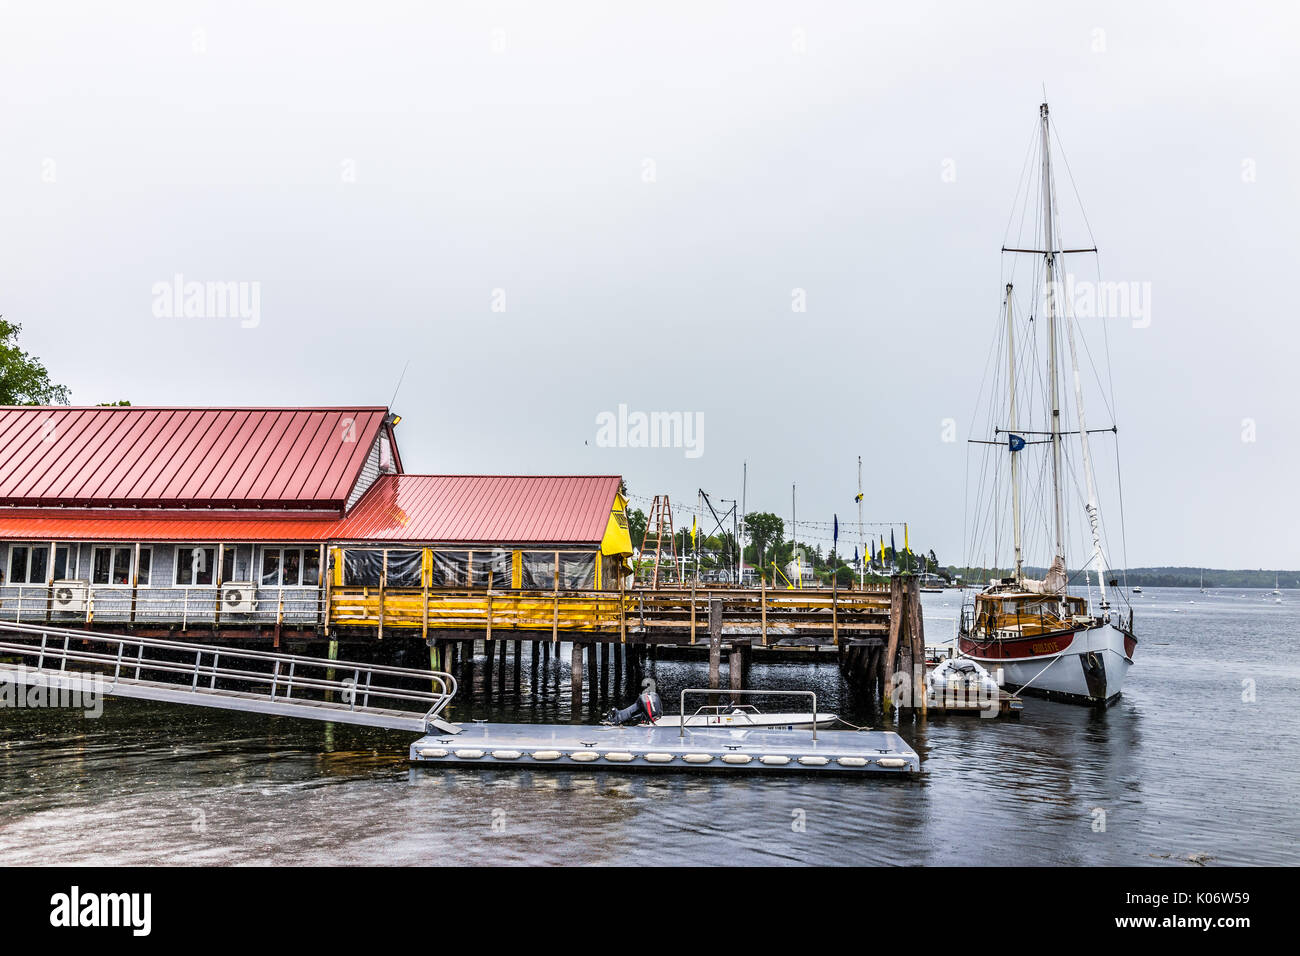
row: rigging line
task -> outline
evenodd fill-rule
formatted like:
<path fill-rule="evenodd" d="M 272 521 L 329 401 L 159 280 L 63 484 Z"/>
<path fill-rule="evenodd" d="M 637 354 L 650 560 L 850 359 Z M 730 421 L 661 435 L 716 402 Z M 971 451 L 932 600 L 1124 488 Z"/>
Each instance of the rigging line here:
<path fill-rule="evenodd" d="M 1121 521 L 1121 546 L 1123 557 L 1123 569 L 1125 604 L 1129 604 L 1127 597 L 1128 591 L 1127 573 L 1128 559 L 1124 499 L 1120 463 L 1119 440 L 1117 435 L 1115 450 L 1119 505 Z M 1089 241 L 1093 247 L 1098 246 L 1068 161 L 1068 157 L 1059 134 L 1059 126 L 1053 124 L 1052 131 L 1055 136 L 1079 209 L 1089 235 Z M 1114 378 L 1107 322 L 1102 322 L 1109 395 L 1108 411 L 1114 424 L 1119 424 L 1114 391 Z M 1085 339 L 1084 344 L 1099 385 L 1100 378 Z M 1098 287 L 1100 289 L 1100 254 L 1096 253 L 1095 259 Z"/>
<path fill-rule="evenodd" d="M 1059 123 L 1052 123 L 1051 128 L 1052 134 L 1056 139 L 1058 149 L 1067 171 L 1067 177 L 1070 181 L 1072 190 L 1079 205 L 1079 209 L 1089 235 L 1089 240 L 1093 248 L 1097 246 L 1086 212 L 1069 164 L 1067 155 L 1059 135 Z"/>

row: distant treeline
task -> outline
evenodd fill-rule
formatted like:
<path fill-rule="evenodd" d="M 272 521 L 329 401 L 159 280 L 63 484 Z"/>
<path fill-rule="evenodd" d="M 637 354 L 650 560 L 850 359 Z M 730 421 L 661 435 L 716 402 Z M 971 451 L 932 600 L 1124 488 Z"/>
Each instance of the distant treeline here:
<path fill-rule="evenodd" d="M 1148 567 L 1128 569 L 1126 576 L 1119 571 L 1111 572 L 1110 577 L 1117 578 L 1131 587 L 1180 587 L 1195 588 L 1201 586 L 1202 574 L 1205 588 L 1255 588 L 1272 589 L 1276 579 L 1278 588 L 1300 588 L 1300 571 L 1263 569 L 1256 570 L 1206 569 L 1187 567 Z M 954 576 L 959 574 L 966 583 L 982 583 L 990 578 L 1011 576 L 1011 569 L 989 569 L 948 567 L 947 571 Z M 1025 567 L 1026 576 L 1042 578 L 1046 570 L 1040 567 Z M 1082 576 L 1076 571 L 1072 571 L 1073 583 L 1082 583 Z"/>

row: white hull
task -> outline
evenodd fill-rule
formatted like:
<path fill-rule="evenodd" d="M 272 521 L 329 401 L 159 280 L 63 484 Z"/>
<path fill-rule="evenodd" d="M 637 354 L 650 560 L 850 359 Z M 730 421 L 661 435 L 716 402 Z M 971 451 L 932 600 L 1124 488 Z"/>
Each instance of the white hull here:
<path fill-rule="evenodd" d="M 1119 696 L 1123 682 L 1133 662 L 1126 650 L 1124 633 L 1108 623 L 1099 627 L 1075 631 L 1068 647 L 1056 654 L 1004 659 L 982 656 L 978 653 L 967 654 L 984 666 L 1008 688 L 1091 703 L 1107 703 Z"/>

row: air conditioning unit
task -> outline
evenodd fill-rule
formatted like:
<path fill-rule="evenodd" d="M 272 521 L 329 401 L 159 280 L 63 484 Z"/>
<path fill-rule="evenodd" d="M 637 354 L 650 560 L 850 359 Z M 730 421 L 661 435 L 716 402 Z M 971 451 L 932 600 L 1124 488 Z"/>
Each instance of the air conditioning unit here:
<path fill-rule="evenodd" d="M 255 605 L 255 588 L 251 582 L 230 582 L 222 585 L 221 590 L 221 613 L 252 613 Z"/>
<path fill-rule="evenodd" d="M 54 611 L 84 614 L 87 609 L 89 582 L 85 580 L 55 580 L 53 584 L 52 595 L 53 607 Z"/>

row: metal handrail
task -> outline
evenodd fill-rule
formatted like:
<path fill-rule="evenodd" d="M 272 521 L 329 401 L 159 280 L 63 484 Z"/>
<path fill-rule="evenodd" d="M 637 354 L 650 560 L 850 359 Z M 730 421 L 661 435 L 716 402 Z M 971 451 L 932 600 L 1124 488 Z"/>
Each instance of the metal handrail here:
<path fill-rule="evenodd" d="M 426 725 L 438 717 L 458 692 L 458 680 L 449 673 L 327 659 L 89 631 L 0 622 L 0 631 L 41 640 L 24 642 L 0 640 L 0 652 L 35 659 L 35 669 L 66 671 L 69 664 L 101 665 L 111 673 L 114 686 L 123 680 L 189 690 L 196 695 L 218 693 L 252 694 L 299 703 L 327 702 L 334 693 L 342 694 L 352 711 L 369 709 L 371 696 L 391 702 L 413 702 L 429 705 L 423 716 Z M 403 688 L 392 681 L 376 684 L 374 678 L 400 678 L 433 685 L 431 690 Z M 223 659 L 264 662 L 271 665 L 269 672 L 219 662 Z M 148 657 L 146 651 L 164 651 L 179 655 L 193 654 L 193 660 L 169 660 Z M 261 688 L 250 691 L 217 688 L 218 679 Z M 110 645 L 105 651 L 73 647 L 72 640 Z M 131 678 L 123 678 L 123 665 L 134 673 Z M 335 678 L 333 672 L 349 673 L 349 678 Z M 127 648 L 134 650 L 134 661 L 126 655 Z M 316 691 L 320 698 L 303 696 Z M 324 670 L 325 677 L 310 672 Z M 198 683 L 206 679 L 206 689 Z"/>
<path fill-rule="evenodd" d="M 714 688 L 707 689 L 701 688 L 685 688 L 681 690 L 680 701 L 680 711 L 682 718 L 679 733 L 679 738 L 684 738 L 686 729 L 686 716 L 685 701 L 687 693 L 698 694 L 709 694 L 714 695 L 724 693 L 735 695 L 768 696 L 808 696 L 812 698 L 812 740 L 817 740 L 817 700 L 816 693 L 812 691 L 790 690 L 736 690 L 724 691 Z"/>

